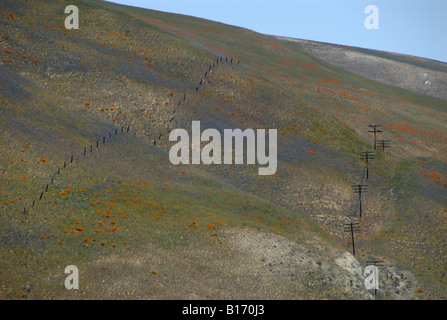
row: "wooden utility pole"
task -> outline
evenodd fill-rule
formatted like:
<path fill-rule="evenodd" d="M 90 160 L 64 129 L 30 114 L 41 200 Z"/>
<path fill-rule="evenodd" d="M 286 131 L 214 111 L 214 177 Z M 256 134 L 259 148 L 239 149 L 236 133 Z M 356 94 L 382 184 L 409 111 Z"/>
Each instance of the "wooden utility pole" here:
<path fill-rule="evenodd" d="M 373 151 L 369 152 L 368 151 L 364 152 L 361 152 L 360 155 L 360 159 L 362 160 L 366 160 L 366 179 L 370 178 L 369 177 L 369 160 L 374 159 L 375 156 Z"/>
<path fill-rule="evenodd" d="M 359 214 L 361 218 L 362 216 L 362 193 L 367 192 L 366 188 L 367 186 L 368 185 L 359 184 L 358 185 L 354 185 L 352 186 L 354 191 L 354 193 L 358 193 L 359 195 Z"/>
<path fill-rule="evenodd" d="M 374 133 L 374 150 L 376 150 L 376 137 L 377 133 L 379 133 L 383 132 L 379 129 L 377 128 L 382 127 L 382 125 L 378 125 L 374 124 L 375 125 L 368 125 L 368 127 L 372 128 L 372 131 L 367 131 L 373 133 Z"/>
<path fill-rule="evenodd" d="M 354 232 L 358 232 L 360 231 L 360 227 L 359 223 L 354 223 L 352 222 L 348 224 L 344 224 L 344 230 L 345 232 L 349 232 L 351 233 L 352 243 L 353 254 L 355 257 L 355 239 Z"/>

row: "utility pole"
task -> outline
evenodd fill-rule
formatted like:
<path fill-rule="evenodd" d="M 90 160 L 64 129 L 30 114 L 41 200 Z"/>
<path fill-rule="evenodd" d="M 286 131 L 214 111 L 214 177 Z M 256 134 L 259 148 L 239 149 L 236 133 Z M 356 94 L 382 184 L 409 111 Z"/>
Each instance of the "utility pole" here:
<path fill-rule="evenodd" d="M 362 193 L 367 192 L 366 188 L 367 186 L 368 185 L 359 184 L 357 185 L 353 185 L 352 187 L 354 191 L 354 193 L 358 193 L 359 195 L 359 214 L 361 218 L 362 216 Z"/>
<path fill-rule="evenodd" d="M 364 152 L 361 152 L 360 155 L 360 159 L 362 160 L 366 160 L 366 179 L 368 179 L 369 175 L 369 160 L 374 159 L 375 156 L 373 151 L 368 152 L 368 151 Z"/>
<path fill-rule="evenodd" d="M 368 127 L 372 128 L 372 131 L 367 131 L 373 133 L 374 133 L 374 150 L 376 150 L 376 137 L 377 133 L 379 133 L 383 132 L 379 129 L 377 128 L 382 127 L 382 125 L 378 125 L 374 124 L 375 125 L 368 125 Z"/>
<path fill-rule="evenodd" d="M 384 266 L 382 265 L 383 261 L 384 260 L 368 260 L 367 263 L 369 265 L 373 264 L 372 265 L 378 268 Z M 374 288 L 375 294 L 375 298 L 377 301 L 377 295 L 378 291 L 377 286 Z"/>
<path fill-rule="evenodd" d="M 390 146 L 390 140 L 388 139 L 384 140 L 377 140 L 377 144 L 379 148 L 382 148 L 382 151 L 385 151 L 385 148 L 389 148 Z"/>
<path fill-rule="evenodd" d="M 360 227 L 359 223 L 354 223 L 352 222 L 348 224 L 344 224 L 344 230 L 345 232 L 349 232 L 351 233 L 352 243 L 353 254 L 355 257 L 355 239 L 354 232 L 358 232 L 360 231 Z"/>

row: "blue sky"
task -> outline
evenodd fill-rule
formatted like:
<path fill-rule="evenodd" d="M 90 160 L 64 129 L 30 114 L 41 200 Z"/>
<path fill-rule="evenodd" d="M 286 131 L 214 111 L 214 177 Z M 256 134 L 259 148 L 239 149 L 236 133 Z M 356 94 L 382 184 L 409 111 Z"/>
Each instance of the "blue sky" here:
<path fill-rule="evenodd" d="M 291 0 L 153 0 L 107 0 L 112 2 L 162 11 L 189 15 L 221 22 L 228 24 L 247 28 L 265 34 L 286 36 L 297 38 L 402 53 L 447 62 L 447 0 Z M 365 29 L 364 22 L 368 15 L 364 12 L 367 5 L 374 5 L 378 7 L 379 29 Z"/>

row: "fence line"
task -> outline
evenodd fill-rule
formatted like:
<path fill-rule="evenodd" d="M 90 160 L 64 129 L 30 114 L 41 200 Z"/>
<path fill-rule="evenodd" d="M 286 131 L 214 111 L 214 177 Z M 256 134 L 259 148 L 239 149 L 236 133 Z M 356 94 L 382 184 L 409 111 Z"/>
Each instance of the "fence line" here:
<path fill-rule="evenodd" d="M 81 153 L 77 159 L 73 153 L 68 161 L 64 161 L 63 166 L 58 166 L 57 170 L 51 176 L 50 182 L 46 183 L 44 188 L 41 192 L 38 200 L 42 201 L 45 194 L 54 183 L 56 178 L 61 175 L 63 169 L 67 169 L 68 165 L 72 165 L 74 161 L 82 159 L 86 157 L 88 153 L 92 154 L 94 150 L 99 148 L 101 138 L 99 138 L 92 144 L 83 148 L 82 155 Z M 33 211 L 36 204 L 36 199 L 33 199 L 32 203 L 23 207 L 23 220 L 27 226 L 24 236 L 24 240 L 26 249 L 25 264 L 25 281 L 27 284 L 25 287 L 29 292 L 31 289 L 29 282 L 29 263 L 30 243 L 29 241 L 31 232 L 30 215 L 29 205 Z M 121 126 L 121 131 L 119 128 L 115 128 L 115 130 L 108 133 L 108 140 L 111 140 L 113 136 L 118 136 L 118 133 L 130 133 L 130 125 Z M 223 61 L 222 57 L 217 57 L 212 64 L 209 64 L 208 69 L 203 76 L 206 78 L 211 75 L 211 70 L 217 65 Z M 187 94 L 184 92 L 183 99 L 178 101 L 177 108 L 180 107 L 182 101 L 186 101 Z M 162 133 L 160 132 L 157 140 L 153 140 L 154 147 L 162 137 Z M 196 89 L 197 92 L 199 88 L 204 82 L 203 79 L 201 78 L 199 85 Z M 106 136 L 102 137 L 102 144 L 106 143 Z M 167 120 L 170 125 L 174 119 L 174 115 L 169 121 Z M 172 113 L 175 114 L 177 110 L 176 108 Z M 225 60 L 228 64 L 228 60 L 226 57 Z M 231 63 L 233 63 L 233 58 L 231 58 Z M 240 61 L 236 64 L 239 65 Z M 134 135 L 136 135 L 135 131 Z"/>

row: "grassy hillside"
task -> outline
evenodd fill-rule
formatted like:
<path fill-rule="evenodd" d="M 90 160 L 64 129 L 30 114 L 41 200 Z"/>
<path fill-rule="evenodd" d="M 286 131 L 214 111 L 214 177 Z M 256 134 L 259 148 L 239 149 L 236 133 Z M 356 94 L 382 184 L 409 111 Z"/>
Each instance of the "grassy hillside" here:
<path fill-rule="evenodd" d="M 364 289 L 363 269 L 371 259 L 383 260 L 380 298 L 440 299 L 446 297 L 447 155 L 446 102 L 362 78 L 313 57 L 292 44 L 244 29 L 191 17 L 116 5 L 99 1 L 32 1 L 2 1 L 0 5 L 0 116 L 1 169 L 0 192 L 0 297 L 31 299 L 53 298 L 208 299 L 374 299 L 373 292 Z M 192 120 L 200 120 L 203 128 L 278 129 L 278 172 L 273 176 L 258 176 L 257 165 L 172 165 L 169 160 L 169 131 L 179 127 L 190 131 Z M 391 149 L 376 150 L 376 159 L 372 161 L 362 220 L 356 214 L 358 201 L 350 186 L 361 181 L 365 166 L 358 154 L 371 148 L 372 138 L 368 124 L 383 124 L 381 137 L 391 140 Z M 71 3 L 79 6 L 80 30 L 65 30 L 63 9 Z M 80 271 L 80 291 L 65 290 L 65 266 L 76 265 Z M 356 256 L 351 255 L 352 245 L 343 225 L 351 221 L 361 222 L 362 228 L 356 239 Z"/>

